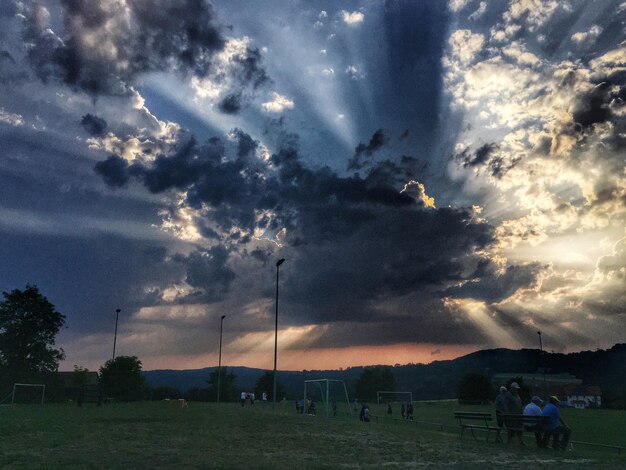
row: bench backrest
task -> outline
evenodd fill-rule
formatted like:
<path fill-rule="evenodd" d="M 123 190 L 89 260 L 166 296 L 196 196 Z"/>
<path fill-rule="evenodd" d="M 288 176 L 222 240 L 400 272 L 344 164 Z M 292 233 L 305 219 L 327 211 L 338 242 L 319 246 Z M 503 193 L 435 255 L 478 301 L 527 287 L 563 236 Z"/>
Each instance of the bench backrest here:
<path fill-rule="evenodd" d="M 500 416 L 503 420 L 507 428 L 522 429 L 526 425 L 530 426 L 547 423 L 550 417 L 544 416 L 529 416 L 521 415 L 501 414 Z"/>
<path fill-rule="evenodd" d="M 492 420 L 492 417 L 490 413 L 468 412 L 454 412 L 454 419 L 481 420 Z"/>

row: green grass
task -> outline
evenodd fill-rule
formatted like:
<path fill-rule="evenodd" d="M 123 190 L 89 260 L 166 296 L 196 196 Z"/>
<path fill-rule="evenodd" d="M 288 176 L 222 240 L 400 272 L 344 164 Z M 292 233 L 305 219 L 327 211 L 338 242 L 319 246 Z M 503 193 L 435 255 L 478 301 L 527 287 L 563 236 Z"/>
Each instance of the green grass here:
<path fill-rule="evenodd" d="M 101 407 L 62 405 L 0 407 L 0 469 L 41 468 L 49 469 L 84 468 L 288 468 L 404 468 L 411 467 L 490 468 L 624 468 L 626 456 L 614 452 L 578 447 L 572 452 L 559 452 L 475 441 L 468 439 L 460 440 L 456 430 L 442 432 L 421 424 L 382 419 L 377 423 L 362 423 L 354 419 L 334 419 L 296 415 L 290 404 L 280 406 L 274 412 L 269 405 L 243 409 L 237 405 L 192 403 L 185 410 L 162 402 L 112 404 Z M 588 423 L 600 442 L 607 442 L 610 433 L 601 431 L 602 422 L 623 434 L 625 416 L 623 412 L 604 412 L 596 411 Z M 451 418 L 454 405 L 417 405 L 414 417 L 419 420 L 455 423 Z M 576 422 L 576 427 L 588 419 L 581 414 Z"/>
<path fill-rule="evenodd" d="M 573 429 L 572 440 L 577 441 L 598 443 L 626 447 L 626 410 L 579 410 L 565 408 L 561 410 L 563 419 Z M 467 411 L 490 412 L 495 420 L 495 409 L 492 405 L 470 406 L 465 406 L 454 403 L 434 403 L 430 404 L 420 403 L 415 405 L 414 419 L 423 421 L 439 423 L 457 427 L 458 423 L 453 417 L 453 412 L 463 410 Z M 386 418 L 387 405 L 371 405 L 372 413 Z M 400 418 L 399 405 L 394 405 L 392 417 Z"/>

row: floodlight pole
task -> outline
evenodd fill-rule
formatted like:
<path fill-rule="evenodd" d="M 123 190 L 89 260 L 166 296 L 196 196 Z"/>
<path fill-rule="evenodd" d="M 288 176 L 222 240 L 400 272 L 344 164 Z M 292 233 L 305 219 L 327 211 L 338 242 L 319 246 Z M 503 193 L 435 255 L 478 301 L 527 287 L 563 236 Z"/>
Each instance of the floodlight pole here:
<path fill-rule="evenodd" d="M 226 315 L 222 315 L 221 317 L 220 326 L 220 335 L 219 350 L 218 373 L 217 396 L 217 402 L 218 404 L 220 400 L 221 370 L 221 364 L 222 342 L 223 321 Z"/>
<path fill-rule="evenodd" d="M 546 369 L 545 360 L 543 352 L 542 341 L 542 336 L 541 331 L 537 331 L 537 333 L 539 337 L 540 350 L 541 362 L 543 366 L 542 368 L 543 370 L 544 393 L 546 396 L 545 398 L 547 398 L 547 393 L 546 376 Z"/>
<path fill-rule="evenodd" d="M 118 327 L 118 323 L 119 313 L 122 311 L 119 308 L 115 310 L 116 314 L 116 320 L 115 329 L 114 340 L 113 351 L 112 360 L 113 362 L 115 358 L 116 340 L 117 333 Z"/>
<path fill-rule="evenodd" d="M 279 267 L 285 260 L 283 257 L 276 262 L 276 289 L 275 312 L 275 338 L 274 357 L 273 380 L 273 393 L 272 397 L 273 401 L 273 406 L 275 409 L 276 401 L 276 388 L 277 380 L 276 382 L 277 359 L 277 341 L 278 319 L 278 311 L 279 289 Z"/>

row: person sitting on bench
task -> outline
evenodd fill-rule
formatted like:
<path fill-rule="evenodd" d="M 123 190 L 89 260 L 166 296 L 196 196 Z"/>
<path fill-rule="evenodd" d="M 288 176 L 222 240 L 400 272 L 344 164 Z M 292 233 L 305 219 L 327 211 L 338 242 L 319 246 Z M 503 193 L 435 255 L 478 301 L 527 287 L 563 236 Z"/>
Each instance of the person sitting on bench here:
<path fill-rule="evenodd" d="M 536 395 L 532 397 L 531 402 L 527 404 L 523 411 L 523 416 L 542 416 L 542 411 L 541 407 L 543 404 L 543 400 Z M 543 425 L 540 423 L 532 423 L 524 422 L 524 428 L 529 431 L 534 431 L 536 442 L 538 447 L 542 447 L 543 441 L 542 430 L 543 432 Z"/>
<path fill-rule="evenodd" d="M 553 438 L 553 448 L 556 450 L 563 450 L 567 449 L 571 434 L 571 429 L 566 424 L 561 417 L 560 411 L 558 407 L 560 405 L 560 401 L 557 396 L 551 396 L 549 399 L 549 403 L 544 408 L 542 414 L 543 416 L 547 416 L 549 419 L 545 426 L 546 431 L 544 434 L 542 443 L 543 447 L 547 447 L 551 435 Z"/>

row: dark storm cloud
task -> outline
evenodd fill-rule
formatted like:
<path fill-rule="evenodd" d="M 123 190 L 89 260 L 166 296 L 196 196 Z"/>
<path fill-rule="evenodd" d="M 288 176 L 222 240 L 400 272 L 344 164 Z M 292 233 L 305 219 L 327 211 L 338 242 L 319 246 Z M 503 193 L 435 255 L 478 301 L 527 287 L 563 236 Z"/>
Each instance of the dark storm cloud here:
<path fill-rule="evenodd" d="M 102 136 L 107 128 L 107 124 L 106 120 L 94 115 L 88 113 L 81 118 L 81 124 L 88 133 L 93 136 Z"/>
<path fill-rule="evenodd" d="M 241 96 L 237 94 L 230 94 L 225 97 L 219 102 L 218 107 L 223 113 L 228 114 L 235 114 L 239 112 L 242 106 L 241 103 Z"/>
<path fill-rule="evenodd" d="M 231 76 L 225 76 L 223 71 L 214 70 L 216 53 L 224 49 L 226 41 L 222 29 L 217 23 L 212 6 L 204 0 L 157 0 L 148 2 L 136 0 L 92 2 L 85 0 L 62 0 L 62 12 L 63 32 L 58 35 L 50 28 L 48 10 L 39 5 L 34 5 L 27 15 L 24 37 L 28 45 L 28 57 L 38 77 L 45 82 L 54 79 L 93 95 L 107 94 L 126 95 L 138 76 L 143 73 L 170 71 L 204 77 L 210 75 L 215 82 L 227 81 L 233 92 L 222 100 L 219 107 L 224 113 L 236 113 L 243 105 L 242 93 L 245 88 L 255 89 L 269 80 L 261 62 L 262 58 L 258 48 L 247 47 L 244 53 L 235 54 L 232 58 Z"/>
<path fill-rule="evenodd" d="M 102 176 L 106 184 L 112 187 L 122 187 L 126 185 L 130 178 L 128 170 L 128 163 L 122 158 L 114 155 L 109 157 L 104 161 L 96 163 L 94 169 L 97 174 Z"/>
<path fill-rule="evenodd" d="M 507 298 L 516 292 L 520 288 L 527 288 L 536 284 L 538 275 L 547 267 L 537 263 L 532 263 L 521 265 L 513 265 L 507 266 L 504 272 L 500 273 L 495 265 L 490 260 L 480 260 L 476 269 L 472 275 L 468 276 L 467 282 L 462 285 L 451 288 L 446 291 L 446 295 L 453 297 L 469 297 L 491 303 L 500 301 Z"/>
<path fill-rule="evenodd" d="M 476 151 L 472 152 L 468 149 L 465 150 L 460 154 L 456 157 L 463 167 L 471 167 L 483 165 L 488 161 L 490 156 L 497 150 L 498 146 L 494 143 L 489 143 L 481 146 Z"/>
<path fill-rule="evenodd" d="M 498 154 L 499 146 L 494 143 L 485 143 L 473 152 L 470 148 L 467 148 L 460 153 L 454 156 L 457 163 L 465 168 L 475 168 L 480 169 L 485 168 L 494 178 L 500 178 L 516 165 L 519 163 L 519 157 L 512 157 L 506 154 Z"/>
<path fill-rule="evenodd" d="M 362 168 L 364 164 L 361 160 L 364 156 L 370 156 L 377 151 L 382 148 L 385 144 L 389 142 L 389 138 L 382 129 L 378 129 L 371 138 L 368 144 L 359 143 L 356 147 L 354 156 L 348 161 L 348 169 L 358 169 Z"/>
<path fill-rule="evenodd" d="M 610 103 L 613 97 L 610 88 L 610 84 L 606 82 L 602 82 L 594 87 L 589 93 L 581 97 L 577 108 L 573 113 L 573 118 L 574 122 L 578 123 L 584 127 L 588 127 L 596 123 L 607 121 L 611 116 Z"/>
<path fill-rule="evenodd" d="M 96 165 L 95 170 L 111 186 L 123 186 L 133 177 L 141 181 L 154 194 L 171 188 L 186 191 L 187 204 L 198 209 L 204 202 L 215 208 L 215 219 L 225 230 L 237 225 L 252 230 L 255 222 L 255 209 L 270 209 L 278 212 L 279 222 L 289 227 L 297 226 L 298 208 L 305 208 L 315 200 L 323 204 L 350 204 L 351 218 L 361 219 L 357 214 L 366 213 L 359 206 L 365 204 L 379 204 L 385 206 L 408 206 L 416 203 L 408 196 L 400 193 L 387 182 L 354 177 L 344 178 L 338 176 L 327 167 L 316 170 L 309 169 L 303 163 L 296 148 L 289 146 L 272 155 L 272 163 L 278 168 L 277 172 L 268 174 L 257 159 L 251 155 L 253 140 L 245 133 L 237 130 L 238 146 L 237 156 L 232 159 L 225 158 L 225 145 L 220 139 L 214 138 L 199 146 L 193 138 L 182 144 L 172 156 L 158 155 L 152 163 L 135 163 L 131 165 L 119 157 L 112 156 Z"/>
<path fill-rule="evenodd" d="M 201 146 L 191 138 L 170 156 L 158 155 L 154 161 L 129 164 L 113 156 L 95 168 L 111 186 L 136 179 L 154 193 L 176 188 L 185 192 L 187 205 L 198 208 L 205 204 L 212 208 L 212 219 L 229 238 L 220 240 L 226 245 L 239 250 L 251 239 L 240 232 L 262 228 L 273 234 L 283 227 L 287 229 L 283 254 L 289 258 L 289 269 L 299 274 L 291 279 L 286 301 L 297 306 L 290 317 L 293 322 L 318 321 L 326 322 L 382 320 L 381 313 L 373 305 L 402 296 L 416 295 L 424 302 L 434 302 L 449 285 L 475 278 L 476 266 L 480 259 L 474 252 L 487 248 L 494 240 L 493 228 L 489 224 L 475 222 L 471 213 L 463 209 L 441 208 L 426 208 L 421 200 L 400 192 L 396 186 L 398 166 L 386 161 L 375 167 L 364 177 L 341 177 L 328 168 L 310 169 L 302 161 L 295 136 L 286 138 L 281 149 L 271 156 L 272 167 L 262 166 L 254 154 L 255 141 L 240 130 L 236 130 L 235 152 L 228 152 L 226 142 L 214 138 Z M 229 253 L 225 250 L 205 256 L 214 261 L 210 270 L 201 270 L 203 257 L 189 258 L 195 269 L 188 273 L 187 283 L 206 286 L 210 277 L 217 288 L 215 295 L 226 290 L 230 284 L 232 273 L 222 261 Z M 272 252 L 255 249 L 248 255 L 265 266 Z M 258 210 L 273 214 L 262 218 L 255 217 Z"/>
<path fill-rule="evenodd" d="M 187 256 L 178 254 L 172 257 L 172 263 L 179 265 L 186 270 L 185 282 L 196 290 L 183 299 L 187 302 L 215 302 L 223 299 L 226 294 L 229 290 L 232 282 L 235 278 L 235 273 L 226 264 L 230 253 L 223 247 L 218 245 L 209 249 L 198 249 Z"/>

